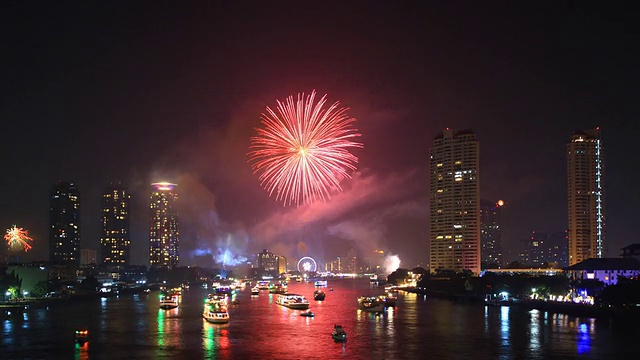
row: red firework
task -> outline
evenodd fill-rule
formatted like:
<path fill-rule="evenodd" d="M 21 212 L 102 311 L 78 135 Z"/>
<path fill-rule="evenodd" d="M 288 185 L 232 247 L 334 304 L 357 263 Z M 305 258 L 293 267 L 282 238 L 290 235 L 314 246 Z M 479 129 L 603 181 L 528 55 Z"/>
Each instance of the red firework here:
<path fill-rule="evenodd" d="M 342 191 L 340 180 L 350 177 L 348 171 L 356 169 L 357 157 L 349 152 L 349 148 L 362 148 L 362 144 L 351 140 L 361 135 L 351 125 L 356 120 L 346 114 L 347 108 L 339 108 L 337 102 L 325 109 L 326 94 L 314 105 L 315 89 L 310 95 L 298 94 L 297 101 L 290 95 L 285 102 L 277 101 L 277 113 L 268 106 L 261 117 L 263 128 L 256 128 L 257 136 L 251 137 L 249 160 L 255 173 L 260 173 L 259 180 L 271 196 L 275 191 L 277 201 L 282 201 L 286 205 L 308 203 L 321 199 L 325 201 L 331 198 L 331 191 Z"/>
<path fill-rule="evenodd" d="M 8 229 L 3 238 L 7 241 L 9 248 L 15 245 L 19 245 L 23 248 L 25 252 L 31 249 L 33 247 L 27 242 L 34 240 L 28 235 L 28 231 L 18 227 L 14 225 L 12 228 Z"/>

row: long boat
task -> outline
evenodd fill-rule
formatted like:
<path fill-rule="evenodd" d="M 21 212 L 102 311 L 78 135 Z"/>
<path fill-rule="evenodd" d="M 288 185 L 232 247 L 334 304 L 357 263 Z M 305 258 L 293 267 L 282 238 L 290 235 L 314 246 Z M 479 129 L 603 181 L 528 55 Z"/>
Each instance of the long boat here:
<path fill-rule="evenodd" d="M 309 308 L 309 303 L 303 295 L 287 293 L 288 294 L 279 294 L 276 303 L 283 306 L 293 309 L 298 310 L 305 310 Z"/>

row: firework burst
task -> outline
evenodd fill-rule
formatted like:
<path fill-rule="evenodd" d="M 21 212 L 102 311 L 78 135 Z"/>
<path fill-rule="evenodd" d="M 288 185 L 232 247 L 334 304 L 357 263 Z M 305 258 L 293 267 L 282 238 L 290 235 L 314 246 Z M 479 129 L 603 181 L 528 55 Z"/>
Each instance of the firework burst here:
<path fill-rule="evenodd" d="M 28 235 L 28 231 L 18 227 L 14 225 L 12 228 L 8 229 L 4 237 L 7 242 L 9 247 L 15 246 L 19 246 L 23 248 L 25 252 L 31 249 L 33 247 L 28 243 L 34 240 Z"/>
<path fill-rule="evenodd" d="M 349 148 L 360 148 L 364 145 L 353 140 L 361 135 L 351 125 L 356 120 L 346 114 L 347 108 L 340 108 L 337 102 L 325 109 L 326 95 L 314 104 L 316 93 L 314 89 L 310 95 L 298 94 L 297 101 L 291 96 L 283 102 L 277 101 L 277 112 L 268 107 L 261 117 L 263 128 L 256 128 L 257 136 L 251 137 L 250 150 L 248 154 L 254 173 L 260 173 L 259 180 L 271 197 L 275 193 L 276 201 L 281 201 L 286 205 L 311 203 L 320 199 L 324 201 L 331 198 L 331 191 L 342 191 L 340 180 L 351 177 L 348 172 L 356 169 L 357 157 L 349 152 Z"/>

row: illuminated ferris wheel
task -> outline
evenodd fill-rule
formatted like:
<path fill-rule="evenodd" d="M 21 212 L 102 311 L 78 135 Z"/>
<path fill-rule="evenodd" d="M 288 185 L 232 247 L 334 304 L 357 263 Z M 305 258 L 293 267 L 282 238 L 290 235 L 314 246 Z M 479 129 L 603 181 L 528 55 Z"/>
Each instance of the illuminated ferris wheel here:
<path fill-rule="evenodd" d="M 315 260 L 312 258 L 307 256 L 300 259 L 297 264 L 297 270 L 302 273 L 305 272 L 307 273 L 312 272 L 316 272 L 317 270 L 317 264 Z"/>

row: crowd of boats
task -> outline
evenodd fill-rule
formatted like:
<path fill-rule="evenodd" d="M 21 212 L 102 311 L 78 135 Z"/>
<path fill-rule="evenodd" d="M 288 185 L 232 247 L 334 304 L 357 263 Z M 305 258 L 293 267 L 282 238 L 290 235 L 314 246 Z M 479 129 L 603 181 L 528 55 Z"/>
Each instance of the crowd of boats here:
<path fill-rule="evenodd" d="M 230 322 L 229 308 L 231 295 L 239 288 L 244 288 L 248 283 L 236 283 L 232 285 L 218 284 L 212 284 L 210 293 L 204 302 L 203 319 L 211 324 L 224 324 Z M 267 281 L 259 281 L 251 285 L 251 296 L 259 296 L 262 290 L 277 295 L 276 304 L 295 310 L 301 310 L 300 316 L 307 317 L 314 317 L 315 315 L 310 309 L 310 303 L 304 295 L 288 292 L 288 285 L 286 281 L 273 282 Z M 397 292 L 387 288 L 385 294 L 374 296 L 363 296 L 358 298 L 358 309 L 364 312 L 381 313 L 388 307 L 395 307 L 397 298 Z M 160 295 L 160 309 L 167 310 L 175 309 L 179 306 L 182 292 L 181 287 L 163 290 Z M 312 298 L 317 301 L 323 301 L 327 298 L 324 289 L 328 284 L 324 279 L 314 282 L 315 289 Z M 331 335 L 335 341 L 346 341 L 346 332 L 342 326 L 336 324 Z M 333 292 L 332 288 L 328 291 Z"/>

